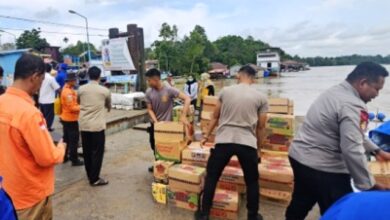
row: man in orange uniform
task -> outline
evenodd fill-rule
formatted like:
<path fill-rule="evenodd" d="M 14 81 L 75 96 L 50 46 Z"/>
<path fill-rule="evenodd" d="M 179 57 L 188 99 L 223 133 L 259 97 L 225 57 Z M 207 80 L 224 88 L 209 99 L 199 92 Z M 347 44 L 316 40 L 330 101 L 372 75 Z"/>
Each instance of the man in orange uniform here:
<path fill-rule="evenodd" d="M 61 93 L 61 99 L 62 109 L 60 117 L 63 125 L 63 137 L 64 141 L 67 145 L 67 148 L 64 160 L 66 163 L 68 160 L 68 156 L 73 166 L 81 166 L 85 164 L 80 160 L 79 161 L 77 150 L 79 142 L 79 126 L 78 122 L 80 111 L 80 106 L 77 101 L 77 93 L 74 88 L 76 84 L 77 76 L 75 73 L 67 73 L 66 83 Z"/>
<path fill-rule="evenodd" d="M 15 67 L 14 82 L 0 98 L 0 176 L 4 176 L 3 187 L 13 200 L 19 219 L 52 219 L 52 213 L 51 196 L 54 192 L 54 166 L 63 161 L 65 147 L 62 141 L 56 147 L 48 131 L 44 118 L 39 110 L 34 106 L 34 102 L 31 97 L 39 91 L 41 85 L 45 75 L 45 68 L 43 60 L 37 56 L 29 54 L 24 54 L 18 60 Z"/>

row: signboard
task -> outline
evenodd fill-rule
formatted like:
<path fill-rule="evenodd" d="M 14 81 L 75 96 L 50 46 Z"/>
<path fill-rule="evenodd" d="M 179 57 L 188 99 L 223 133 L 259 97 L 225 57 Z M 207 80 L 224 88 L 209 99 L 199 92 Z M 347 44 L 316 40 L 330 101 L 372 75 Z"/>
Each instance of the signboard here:
<path fill-rule="evenodd" d="M 109 83 L 113 83 L 113 84 L 117 83 L 118 84 L 123 83 L 127 83 L 134 84 L 135 85 L 137 81 L 137 75 L 135 74 L 131 75 L 123 75 L 111 76 L 107 76 L 107 82 Z"/>
<path fill-rule="evenodd" d="M 132 70 L 136 70 L 133 63 L 128 47 L 127 42 L 127 38 L 114 38 L 116 39 L 105 40 L 103 41 L 102 52 L 103 65 L 106 70 L 115 71 Z"/>

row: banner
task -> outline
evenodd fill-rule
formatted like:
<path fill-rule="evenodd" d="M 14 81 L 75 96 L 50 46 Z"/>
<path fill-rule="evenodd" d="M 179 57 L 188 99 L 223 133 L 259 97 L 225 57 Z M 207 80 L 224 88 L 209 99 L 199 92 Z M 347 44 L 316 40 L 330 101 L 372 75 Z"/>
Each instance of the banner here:
<path fill-rule="evenodd" d="M 102 52 L 102 57 L 103 63 L 105 70 L 116 71 L 132 70 L 136 70 L 133 63 L 132 58 L 129 51 L 127 43 L 127 38 L 114 38 L 116 39 L 105 40 L 103 41 Z"/>

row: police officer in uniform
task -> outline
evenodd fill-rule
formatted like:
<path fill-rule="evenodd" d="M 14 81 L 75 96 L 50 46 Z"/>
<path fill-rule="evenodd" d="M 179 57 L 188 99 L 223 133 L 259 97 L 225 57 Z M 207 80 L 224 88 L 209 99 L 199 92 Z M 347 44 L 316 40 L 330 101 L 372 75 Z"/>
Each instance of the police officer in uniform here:
<path fill-rule="evenodd" d="M 352 191 L 351 182 L 351 177 L 355 187 L 361 190 L 386 190 L 389 186 L 383 186 L 375 182 L 368 169 L 366 153 L 374 154 L 380 160 L 390 160 L 389 154 L 381 150 L 365 136 L 368 123 L 367 103 L 377 96 L 384 85 L 385 79 L 388 75 L 388 71 L 380 65 L 370 62 L 363 62 L 354 69 L 341 84 L 335 86 L 324 92 L 310 107 L 303 124 L 290 147 L 289 156 L 295 179 L 293 198 L 286 212 L 286 220 L 300 220 L 305 218 L 314 205 L 318 203 L 322 215 L 337 200 Z"/>

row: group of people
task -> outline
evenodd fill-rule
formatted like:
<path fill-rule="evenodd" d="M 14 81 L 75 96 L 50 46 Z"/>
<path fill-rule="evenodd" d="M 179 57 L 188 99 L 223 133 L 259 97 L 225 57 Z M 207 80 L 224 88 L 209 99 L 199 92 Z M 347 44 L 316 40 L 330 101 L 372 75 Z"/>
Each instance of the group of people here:
<path fill-rule="evenodd" d="M 385 79 L 389 74 L 383 66 L 370 62 L 363 62 L 352 71 L 343 82 L 324 92 L 310 107 L 301 128 L 296 135 L 290 148 L 289 157 L 294 175 L 294 188 L 292 198 L 284 216 L 288 220 L 304 220 L 314 205 L 318 203 L 322 216 L 337 201 L 344 196 L 353 192 L 353 186 L 361 191 L 380 190 L 390 190 L 390 186 L 376 183 L 368 168 L 367 155 L 375 156 L 378 161 L 390 161 L 390 154 L 382 150 L 370 141 L 366 136 L 368 122 L 367 103 L 377 96 L 384 85 Z M 217 183 L 225 167 L 233 155 L 237 156 L 242 167 L 246 184 L 248 220 L 258 220 L 263 218 L 259 211 L 259 175 L 257 166 L 259 162 L 257 149 L 261 148 L 268 108 L 267 97 L 254 87 L 256 72 L 250 65 L 244 65 L 237 74 L 238 84 L 224 88 L 219 94 L 215 111 L 207 132 L 204 136 L 201 144 L 205 144 L 209 139 L 211 133 L 217 125 L 215 148 L 211 150 L 211 154 L 207 166 L 204 190 L 199 210 L 195 214 L 195 220 L 208 220 Z M 183 124 L 189 124 L 186 117 L 190 104 L 195 99 L 191 94 L 187 95 L 174 88 L 161 82 L 161 73 L 156 69 L 152 69 L 145 73 L 150 87 L 146 94 L 148 112 L 151 118 L 150 141 L 154 152 L 153 124 L 162 121 L 172 121 L 173 100 L 177 98 L 184 100 L 184 109 L 181 117 Z M 188 85 L 193 81 L 190 77 L 185 88 L 186 93 L 192 91 Z M 341 213 L 339 207 L 331 216 L 336 212 Z M 367 197 L 373 201 L 371 194 Z"/>
<path fill-rule="evenodd" d="M 0 97 L 0 174 L 3 178 L 2 187 L 9 195 L 12 200 L 16 210 L 16 214 L 19 219 L 52 219 L 52 212 L 51 197 L 54 192 L 54 166 L 71 160 L 73 166 L 80 166 L 85 164 L 85 168 L 89 182 L 91 186 L 100 186 L 107 185 L 108 181 L 100 177 L 105 145 L 106 112 L 111 109 L 111 96 L 109 90 L 99 84 L 101 71 L 98 67 L 90 67 L 87 71 L 89 82 L 80 87 L 77 92 L 74 88 L 77 80 L 77 73 L 67 72 L 65 65 L 61 65 L 56 77 L 51 75 L 52 66 L 36 55 L 25 53 L 16 61 L 13 83 Z M 63 139 L 55 145 L 50 133 L 54 119 L 54 100 L 57 95 L 61 101 L 61 109 L 60 120 L 63 126 Z M 78 150 L 80 131 L 81 133 L 84 163 L 79 159 Z M 37 108 L 32 97 L 38 93 L 39 108 Z"/>

